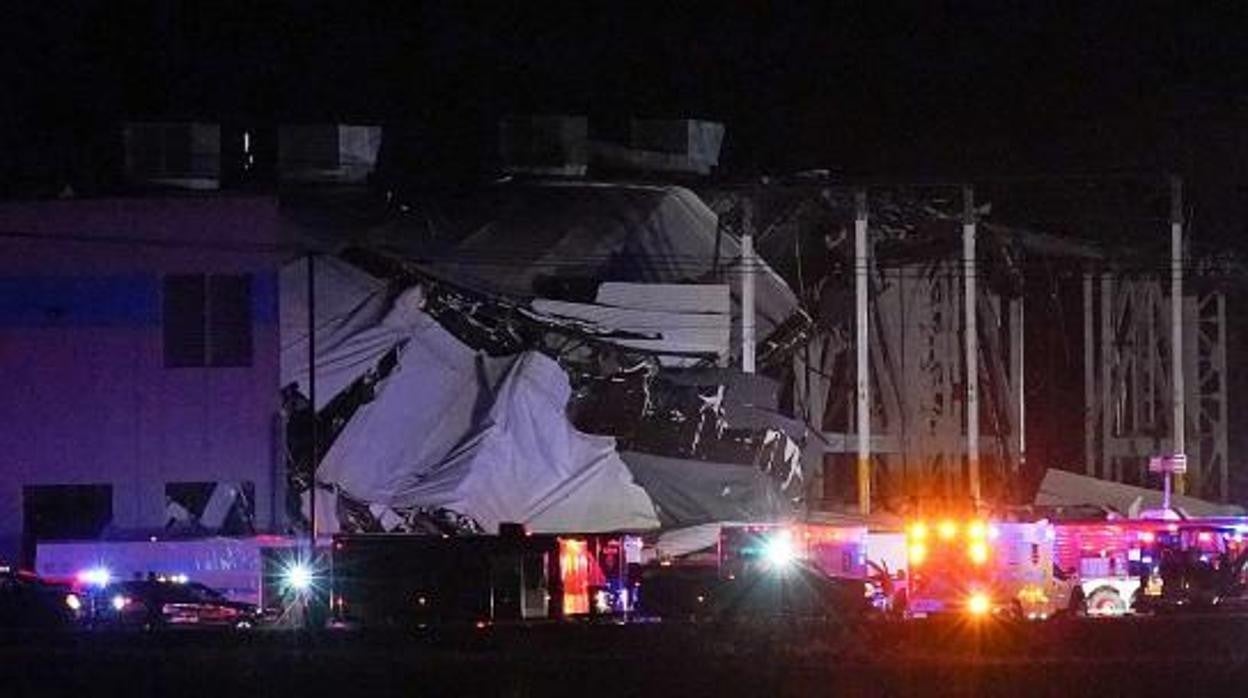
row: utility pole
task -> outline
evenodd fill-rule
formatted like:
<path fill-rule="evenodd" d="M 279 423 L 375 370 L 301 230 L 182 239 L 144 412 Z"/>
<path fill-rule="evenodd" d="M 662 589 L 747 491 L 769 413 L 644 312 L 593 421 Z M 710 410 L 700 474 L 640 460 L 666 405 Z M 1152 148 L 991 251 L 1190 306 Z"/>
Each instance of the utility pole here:
<path fill-rule="evenodd" d="M 856 317 L 856 365 L 857 467 L 858 501 L 860 514 L 867 517 L 871 512 L 871 474 L 870 469 L 871 447 L 869 352 L 868 295 L 868 251 L 867 244 L 868 222 L 868 209 L 865 189 L 855 192 L 855 254 L 854 258 Z"/>
<path fill-rule="evenodd" d="M 963 220 L 964 316 L 964 336 L 967 436 L 967 460 L 970 495 L 977 510 L 981 500 L 979 448 L 978 351 L 976 269 L 976 229 L 973 188 L 966 185 L 963 189 L 964 214 Z"/>
<path fill-rule="evenodd" d="M 1180 177 L 1172 176 L 1170 180 L 1171 198 L 1171 302 L 1172 347 L 1172 431 L 1173 453 L 1185 455 L 1185 378 L 1183 370 L 1183 339 L 1184 335 L 1183 318 L 1183 239 L 1182 184 Z M 1185 475 L 1179 474 L 1175 479 L 1175 494 L 1185 493 Z"/>

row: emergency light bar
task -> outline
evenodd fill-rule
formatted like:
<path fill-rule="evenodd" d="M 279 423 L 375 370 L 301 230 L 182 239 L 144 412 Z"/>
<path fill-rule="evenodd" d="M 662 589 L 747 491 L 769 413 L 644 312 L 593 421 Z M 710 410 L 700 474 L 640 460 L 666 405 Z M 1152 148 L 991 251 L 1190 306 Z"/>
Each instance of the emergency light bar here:
<path fill-rule="evenodd" d="M 995 540 L 999 534 L 996 527 L 982 520 L 975 519 L 962 523 L 953 519 L 944 519 L 935 524 L 936 539 L 935 544 L 942 547 L 961 541 L 966 541 L 966 557 L 973 565 L 983 565 L 988 561 L 991 551 L 987 541 Z M 933 552 L 929 544 L 930 535 L 928 523 L 919 520 L 906 528 L 908 561 L 913 566 L 922 565 Z"/>
<path fill-rule="evenodd" d="M 78 573 L 77 578 L 78 582 L 84 585 L 103 587 L 108 586 L 112 580 L 112 574 L 107 568 L 101 567 L 89 568 Z"/>

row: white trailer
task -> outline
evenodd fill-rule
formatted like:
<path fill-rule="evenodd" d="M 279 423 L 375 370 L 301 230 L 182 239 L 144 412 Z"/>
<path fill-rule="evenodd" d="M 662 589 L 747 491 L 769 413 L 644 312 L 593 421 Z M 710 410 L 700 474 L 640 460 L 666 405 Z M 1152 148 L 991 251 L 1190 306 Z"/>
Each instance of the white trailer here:
<path fill-rule="evenodd" d="M 43 577 L 72 584 L 83 582 L 101 582 L 101 575 L 119 581 L 156 575 L 171 577 L 182 576 L 217 590 L 234 600 L 259 604 L 263 579 L 262 549 L 297 546 L 300 540 L 291 537 L 264 535 L 245 538 L 216 537 L 184 540 L 90 541 L 42 542 L 37 544 L 35 571 Z"/>

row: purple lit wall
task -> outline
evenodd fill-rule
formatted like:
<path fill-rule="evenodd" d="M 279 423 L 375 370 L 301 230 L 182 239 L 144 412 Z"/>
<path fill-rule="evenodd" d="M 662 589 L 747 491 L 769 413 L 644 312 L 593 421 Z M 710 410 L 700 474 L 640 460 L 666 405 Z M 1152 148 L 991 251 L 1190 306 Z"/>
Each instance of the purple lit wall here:
<path fill-rule="evenodd" d="M 165 523 L 165 484 L 171 482 L 244 481 L 254 482 L 256 520 L 261 529 L 275 526 L 277 486 L 278 340 L 276 277 L 281 258 L 271 248 L 279 241 L 277 203 L 269 197 L 212 195 L 206 196 L 14 203 L 0 205 L 0 427 L 0 559 L 15 559 L 22 539 L 24 485 L 112 484 L 113 528 L 121 530 L 156 529 Z M 250 274 L 252 365 L 244 367 L 165 368 L 162 330 L 162 282 L 165 274 Z"/>

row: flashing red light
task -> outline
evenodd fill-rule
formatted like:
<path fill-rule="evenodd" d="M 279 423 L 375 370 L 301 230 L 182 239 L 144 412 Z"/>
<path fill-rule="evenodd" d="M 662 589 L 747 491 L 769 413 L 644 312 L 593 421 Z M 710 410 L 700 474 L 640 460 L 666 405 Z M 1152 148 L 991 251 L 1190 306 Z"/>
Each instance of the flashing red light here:
<path fill-rule="evenodd" d="M 909 561 L 912 566 L 920 566 L 927 557 L 927 546 L 921 542 L 913 542 L 908 549 L 908 557 Z"/>
<path fill-rule="evenodd" d="M 1155 541 L 1155 534 L 1148 531 L 1139 533 L 1138 539 L 1142 542 L 1147 543 L 1151 543 Z"/>
<path fill-rule="evenodd" d="M 589 613 L 589 587 L 591 583 L 590 558 L 586 541 L 572 538 L 559 538 L 559 563 L 561 579 L 564 588 L 563 603 L 563 613 L 568 615 Z"/>
<path fill-rule="evenodd" d="M 991 610 L 992 605 L 991 600 L 985 593 L 977 591 L 969 595 L 966 601 L 966 607 L 968 612 L 973 616 L 986 616 Z"/>
<path fill-rule="evenodd" d="M 988 559 L 989 553 L 987 545 L 980 541 L 976 541 L 969 546 L 968 553 L 971 562 L 976 565 L 982 565 L 986 563 Z"/>
<path fill-rule="evenodd" d="M 976 520 L 969 523 L 967 527 L 967 536 L 973 539 L 984 539 L 987 535 L 987 527 L 983 521 Z"/>

